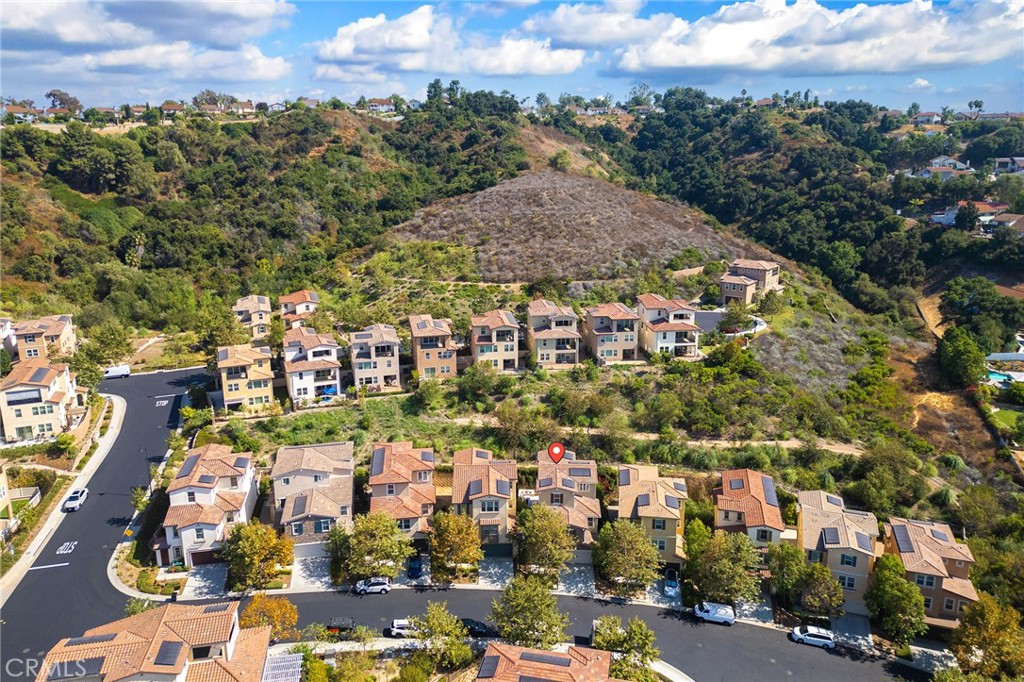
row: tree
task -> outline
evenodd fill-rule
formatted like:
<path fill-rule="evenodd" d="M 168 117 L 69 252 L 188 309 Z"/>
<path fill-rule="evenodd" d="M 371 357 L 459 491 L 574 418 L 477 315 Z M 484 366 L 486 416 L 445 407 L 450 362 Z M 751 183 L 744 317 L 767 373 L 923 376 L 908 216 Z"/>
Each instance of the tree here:
<path fill-rule="evenodd" d="M 257 523 L 234 525 L 228 539 L 224 541 L 221 551 L 221 558 L 228 564 L 231 585 L 240 585 L 244 588 L 264 589 L 277 575 L 278 566 L 290 565 L 293 560 L 293 543 L 291 539 L 278 533 L 273 527 Z"/>
<path fill-rule="evenodd" d="M 75 97 L 64 91 L 57 89 L 52 89 L 46 93 L 45 97 L 49 99 L 53 108 L 64 108 L 74 113 L 81 111 L 82 106 L 79 100 Z"/>
<path fill-rule="evenodd" d="M 759 313 L 773 319 L 775 315 L 781 313 L 784 307 L 784 302 L 782 296 L 775 290 L 769 290 L 761 297 L 757 304 L 757 309 Z"/>
<path fill-rule="evenodd" d="M 118 363 L 133 353 L 134 349 L 129 336 L 123 325 L 117 322 L 107 322 L 89 330 L 89 340 L 82 345 L 78 352 L 87 351 L 92 357 L 99 365 L 109 365 Z"/>
<path fill-rule="evenodd" d="M 567 172 L 572 167 L 572 160 L 569 152 L 565 149 L 560 149 L 549 158 L 549 166 L 556 170 L 563 172 Z"/>
<path fill-rule="evenodd" d="M 766 564 L 771 575 L 769 582 L 772 590 L 787 602 L 792 594 L 804 577 L 805 566 L 803 552 L 794 545 L 780 543 L 778 544 L 770 544 L 767 549 Z"/>
<path fill-rule="evenodd" d="M 942 338 L 939 342 L 937 350 L 939 362 L 947 376 L 956 386 L 965 387 L 976 385 L 985 375 L 985 355 L 969 332 L 963 327 L 955 326 L 945 332 Z"/>
<path fill-rule="evenodd" d="M 575 555 L 576 541 L 569 530 L 563 517 L 546 505 L 534 505 L 518 515 L 516 526 L 516 541 L 521 564 L 540 567 L 549 571 L 559 573 L 565 571 L 567 562 Z"/>
<path fill-rule="evenodd" d="M 149 499 L 149 494 L 147 489 L 143 486 L 132 487 L 129 501 L 134 510 L 142 513 L 148 505 Z"/>
<path fill-rule="evenodd" d="M 394 518 L 383 512 L 356 516 L 351 532 L 340 526 L 332 528 L 329 535 L 326 549 L 333 559 L 339 562 L 344 575 L 352 581 L 375 576 L 396 577 L 402 569 L 405 560 L 415 552 L 408 537 L 399 528 Z"/>
<path fill-rule="evenodd" d="M 613 659 L 610 672 L 614 677 L 635 682 L 655 682 L 661 678 L 651 669 L 651 664 L 659 658 L 660 652 L 655 646 L 655 635 L 646 622 L 636 616 L 632 617 L 624 629 L 620 617 L 607 615 L 599 617 L 595 623 L 592 644 L 593 648 L 622 654 Z"/>
<path fill-rule="evenodd" d="M 313 329 L 319 334 L 328 335 L 332 335 L 334 330 L 334 322 L 330 315 L 326 310 L 318 309 L 307 316 L 305 320 L 305 325 Z"/>
<path fill-rule="evenodd" d="M 687 557 L 688 557 L 687 565 L 699 563 L 700 559 L 708 545 L 711 539 L 711 532 L 707 527 L 700 519 L 695 518 L 687 523 L 685 530 L 685 537 Z"/>
<path fill-rule="evenodd" d="M 733 333 L 747 329 L 752 323 L 752 317 L 747 313 L 744 305 L 737 301 L 730 301 L 718 324 L 718 329 L 726 333 Z"/>
<path fill-rule="evenodd" d="M 876 561 L 872 578 L 865 595 L 865 602 L 872 617 L 883 631 L 899 646 L 907 645 L 914 637 L 927 631 L 925 616 L 924 599 L 917 587 L 906 580 L 904 568 L 898 557 L 886 553 Z"/>
<path fill-rule="evenodd" d="M 12 368 L 12 359 L 10 353 L 5 349 L 0 349 L 0 378 L 1 378 L 9 374 Z"/>
<path fill-rule="evenodd" d="M 969 534 L 974 535 L 978 534 L 989 535 L 997 521 L 1005 515 L 994 488 L 985 484 L 968 485 L 957 497 L 956 517 L 962 523 Z"/>
<path fill-rule="evenodd" d="M 971 201 L 965 201 L 957 210 L 954 220 L 954 227 L 959 230 L 968 231 L 974 230 L 977 226 L 980 212 L 976 205 Z"/>
<path fill-rule="evenodd" d="M 558 611 L 556 598 L 548 589 L 543 579 L 537 576 L 515 576 L 504 588 L 499 599 L 493 599 L 490 618 L 496 625 L 502 639 L 515 646 L 549 649 L 565 640 L 568 623 L 568 615 Z"/>
<path fill-rule="evenodd" d="M 288 598 L 281 596 L 269 596 L 264 593 L 257 593 L 241 613 L 239 619 L 239 627 L 244 628 L 250 628 L 270 626 L 272 639 L 276 640 L 294 637 L 297 633 L 295 627 L 298 621 L 298 609 Z"/>
<path fill-rule="evenodd" d="M 535 107 L 540 110 L 543 110 L 551 106 L 551 99 L 545 92 L 540 92 L 535 96 L 534 101 Z"/>
<path fill-rule="evenodd" d="M 283 339 L 286 332 L 285 326 L 283 320 L 279 317 L 273 317 L 270 323 L 267 338 L 267 342 L 270 347 L 274 349 L 278 349 L 282 347 L 283 343 Z"/>
<path fill-rule="evenodd" d="M 127 600 L 124 609 L 124 614 L 126 617 L 140 614 L 157 607 L 157 602 L 144 598 L 132 597 Z"/>
<path fill-rule="evenodd" d="M 688 561 L 688 566 L 692 582 L 703 598 L 710 601 L 725 603 L 734 603 L 740 600 L 750 600 L 756 597 L 760 591 L 759 584 L 755 571 L 759 563 L 759 556 L 748 536 L 741 533 L 729 533 L 719 530 L 711 537 L 698 562 Z"/>
<path fill-rule="evenodd" d="M 457 575 L 459 565 L 470 565 L 475 568 L 483 557 L 483 552 L 478 530 L 470 516 L 454 514 L 448 511 L 439 511 L 434 514 L 433 525 L 429 538 L 429 548 L 432 579 L 434 583 L 451 583 Z"/>
<path fill-rule="evenodd" d="M 215 351 L 216 347 L 247 343 L 251 338 L 249 333 L 239 321 L 231 309 L 221 298 L 205 293 L 200 300 L 196 315 L 194 328 L 198 335 L 203 346 L 211 351 Z"/>
<path fill-rule="evenodd" d="M 813 563 L 806 567 L 800 585 L 802 593 L 801 602 L 805 610 L 811 613 L 836 619 L 844 614 L 845 596 L 842 587 L 825 564 Z"/>
<path fill-rule="evenodd" d="M 600 530 L 593 552 L 594 567 L 601 576 L 612 583 L 614 593 L 618 596 L 630 596 L 658 579 L 660 573 L 658 569 L 660 557 L 657 548 L 652 544 L 650 536 L 644 527 L 627 519 L 619 519 L 612 523 L 606 523 Z"/>
<path fill-rule="evenodd" d="M 447 669 L 459 668 L 469 662 L 473 656 L 472 651 L 467 643 L 468 631 L 459 618 L 448 610 L 446 602 L 437 602 L 429 601 L 424 615 L 411 619 L 417 630 L 417 638 L 425 643 L 426 650 L 438 666 Z"/>
<path fill-rule="evenodd" d="M 436 409 L 443 404 L 444 396 L 444 391 L 440 384 L 437 380 L 420 378 L 417 385 L 414 395 L 415 400 L 421 409 L 428 412 Z"/>
<path fill-rule="evenodd" d="M 1001 604 L 992 595 L 981 593 L 977 602 L 967 607 L 960 619 L 960 626 L 953 631 L 950 648 L 963 671 L 978 673 L 989 679 L 1016 679 L 1024 676 L 1024 631 L 1021 627 L 1021 615 L 1013 607 Z"/>

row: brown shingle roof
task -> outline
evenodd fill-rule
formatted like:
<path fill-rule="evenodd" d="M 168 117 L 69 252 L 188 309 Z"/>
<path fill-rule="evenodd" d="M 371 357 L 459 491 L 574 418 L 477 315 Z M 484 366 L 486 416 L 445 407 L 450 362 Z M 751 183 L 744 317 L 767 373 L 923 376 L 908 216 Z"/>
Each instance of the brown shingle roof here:
<path fill-rule="evenodd" d="M 613 320 L 638 320 L 639 316 L 629 308 L 620 302 L 598 304 L 585 310 L 589 318 L 607 317 Z"/>
<path fill-rule="evenodd" d="M 846 509 L 842 498 L 824 491 L 802 491 L 797 494 L 800 505 L 799 519 L 804 550 L 825 551 L 836 549 L 847 549 L 872 555 L 876 553 L 876 541 L 878 534 L 877 518 L 872 513 Z M 835 529 L 828 534 L 834 537 L 835 542 L 826 542 L 824 528 Z M 858 541 L 858 533 L 862 537 Z"/>
<path fill-rule="evenodd" d="M 657 467 L 652 465 L 619 465 L 619 486 L 618 493 L 620 517 L 633 519 L 646 518 L 680 518 L 688 496 L 686 482 L 682 479 L 661 477 Z"/>
<path fill-rule="evenodd" d="M 286 524 L 312 517 L 335 519 L 339 517 L 341 505 L 351 508 L 353 495 L 353 476 L 339 476 L 330 479 L 326 482 L 304 491 L 287 497 L 282 513 L 281 523 Z"/>
<path fill-rule="evenodd" d="M 904 528 L 910 540 L 910 546 L 901 547 L 897 543 L 897 553 L 907 571 L 939 576 L 948 578 L 949 574 L 944 565 L 943 559 L 960 560 L 974 564 L 974 557 L 969 547 L 965 544 L 957 543 L 949 524 L 892 517 L 885 525 L 886 538 L 891 537 L 897 528 Z"/>
<path fill-rule="evenodd" d="M 211 443 L 188 451 L 184 462 L 178 473 L 166 490 L 172 492 L 186 487 L 215 488 L 219 479 L 233 476 L 242 477 L 251 464 L 252 452 L 233 453 L 231 446 L 221 444 Z"/>
<path fill-rule="evenodd" d="M 410 315 L 408 320 L 413 338 L 425 337 L 451 335 L 451 319 L 435 319 L 429 314 L 423 315 Z"/>
<path fill-rule="evenodd" d="M 246 313 L 250 316 L 257 312 L 272 313 L 269 297 L 260 295 L 250 295 L 238 299 L 232 309 L 237 312 L 241 311 Z"/>
<path fill-rule="evenodd" d="M 510 327 L 518 329 L 518 323 L 514 315 L 511 311 L 500 309 L 494 309 L 478 315 L 471 316 L 471 326 L 476 327 L 486 327 L 493 330 L 494 329 L 504 327 Z"/>
<path fill-rule="evenodd" d="M 469 448 L 455 453 L 455 462 L 453 468 L 452 501 L 455 504 L 466 504 L 481 497 L 503 497 L 511 500 L 514 483 L 517 479 L 517 466 L 515 460 L 494 460 L 491 452 L 475 448 Z M 499 481 L 504 481 L 508 486 L 507 492 L 499 492 Z M 486 456 L 479 456 L 479 453 L 486 453 Z"/>
<path fill-rule="evenodd" d="M 278 449 L 271 475 L 274 480 L 300 470 L 305 470 L 330 474 L 338 474 L 351 473 L 354 465 L 353 460 L 353 453 L 354 445 L 352 441 L 317 444 L 302 446 L 288 446 Z"/>
<path fill-rule="evenodd" d="M 28 358 L 13 365 L 10 373 L 0 381 L 0 392 L 19 386 L 48 386 L 57 377 L 58 373 L 57 367 L 53 365 L 45 358 Z"/>
<path fill-rule="evenodd" d="M 749 469 L 722 471 L 722 488 L 716 488 L 714 492 L 715 506 L 720 509 L 743 512 L 745 527 L 764 526 L 781 531 L 786 529 L 778 504 L 770 504 L 766 495 L 766 485 L 774 490 L 774 482 L 771 477 Z"/>

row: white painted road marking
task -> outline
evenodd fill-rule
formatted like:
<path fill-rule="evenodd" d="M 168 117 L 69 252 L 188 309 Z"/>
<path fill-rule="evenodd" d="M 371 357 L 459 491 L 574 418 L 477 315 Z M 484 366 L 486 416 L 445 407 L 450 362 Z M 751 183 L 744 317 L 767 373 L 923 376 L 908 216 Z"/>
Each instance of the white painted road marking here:
<path fill-rule="evenodd" d="M 176 397 L 180 394 L 164 394 L 166 395 L 162 395 L 152 396 L 155 398 L 169 398 Z"/>
<path fill-rule="evenodd" d="M 64 563 L 52 564 L 48 565 L 38 566 L 34 566 L 28 569 L 29 571 L 36 570 L 58 567 L 69 566 L 69 561 Z"/>
<path fill-rule="evenodd" d="M 169 404 L 169 400 L 157 400 L 155 406 L 158 407 L 163 407 Z"/>
<path fill-rule="evenodd" d="M 64 542 L 58 549 L 54 552 L 59 555 L 69 554 L 74 551 L 77 544 L 77 541 Z"/>

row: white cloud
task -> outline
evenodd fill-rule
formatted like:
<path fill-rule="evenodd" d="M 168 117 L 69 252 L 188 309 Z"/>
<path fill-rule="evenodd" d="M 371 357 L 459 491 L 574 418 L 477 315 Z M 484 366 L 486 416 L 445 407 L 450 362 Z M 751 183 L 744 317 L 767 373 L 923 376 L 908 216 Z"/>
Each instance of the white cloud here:
<path fill-rule="evenodd" d="M 927 79 L 921 78 L 915 78 L 914 81 L 907 86 L 907 89 L 912 90 L 925 90 L 934 89 L 934 86 Z"/>
<path fill-rule="evenodd" d="M 282 57 L 267 57 L 255 45 L 247 44 L 233 50 L 196 49 L 186 41 L 160 43 L 129 48 L 65 57 L 44 67 L 46 71 L 59 74 L 72 71 L 79 73 L 137 73 L 166 71 L 168 81 L 270 81 L 282 78 L 291 72 L 292 65 Z"/>
<path fill-rule="evenodd" d="M 12 2 L 4 4 L 2 29 L 5 51 L 12 46 L 46 46 L 57 50 L 62 43 L 72 48 L 83 45 L 119 44 L 136 44 L 154 39 L 152 32 L 129 22 L 111 18 L 101 5 L 73 0 L 57 0 L 52 2 Z"/>
<path fill-rule="evenodd" d="M 145 2 L 117 0 L 103 3 L 104 9 L 111 15 L 152 31 L 166 41 L 185 40 L 212 46 L 229 47 L 239 46 L 271 31 L 288 25 L 291 16 L 298 11 L 296 6 L 284 0 L 248 0 L 244 1 L 194 0 L 183 2 L 168 0 L 149 0 Z"/>
<path fill-rule="evenodd" d="M 676 18 L 671 14 L 657 14 L 647 18 L 638 18 L 639 2 L 616 2 L 602 5 L 584 3 L 559 5 L 554 11 L 536 15 L 524 21 L 521 27 L 526 33 L 547 35 L 556 45 L 574 47 L 607 47 L 644 40 L 647 36 L 656 35 L 668 29 Z"/>
<path fill-rule="evenodd" d="M 315 71 L 315 77 L 355 82 L 353 71 L 367 78 L 373 71 L 396 72 L 466 73 L 507 76 L 567 74 L 575 71 L 583 62 L 586 53 L 582 50 L 552 49 L 550 39 L 541 39 L 504 36 L 496 41 L 478 35 L 464 34 L 454 20 L 431 5 L 425 5 L 394 19 L 389 19 L 383 14 L 362 18 L 339 28 L 334 36 L 318 43 L 318 57 L 322 62 Z"/>

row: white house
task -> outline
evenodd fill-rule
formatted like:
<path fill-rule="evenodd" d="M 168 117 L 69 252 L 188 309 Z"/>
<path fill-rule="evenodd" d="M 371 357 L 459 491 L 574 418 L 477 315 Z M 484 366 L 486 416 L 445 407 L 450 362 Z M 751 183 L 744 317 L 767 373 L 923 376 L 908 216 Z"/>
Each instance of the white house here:
<path fill-rule="evenodd" d="M 295 407 L 323 398 L 335 397 L 341 394 L 340 373 L 340 358 L 341 348 L 333 336 L 318 334 L 314 329 L 306 327 L 296 327 L 288 330 L 283 338 L 284 358 L 284 368 L 289 395 Z"/>
<path fill-rule="evenodd" d="M 372 112 L 383 113 L 395 112 L 395 107 L 392 100 L 388 99 L 375 98 L 368 101 L 368 110 Z"/>
<path fill-rule="evenodd" d="M 641 319 L 640 328 L 640 345 L 649 354 L 666 353 L 674 357 L 698 357 L 700 328 L 695 324 L 695 309 L 684 300 L 669 300 L 658 294 L 645 293 L 637 296 L 637 311 Z"/>
<path fill-rule="evenodd" d="M 911 123 L 915 125 L 932 124 L 941 123 L 941 115 L 936 112 L 921 112 L 914 115 L 911 119 Z"/>

